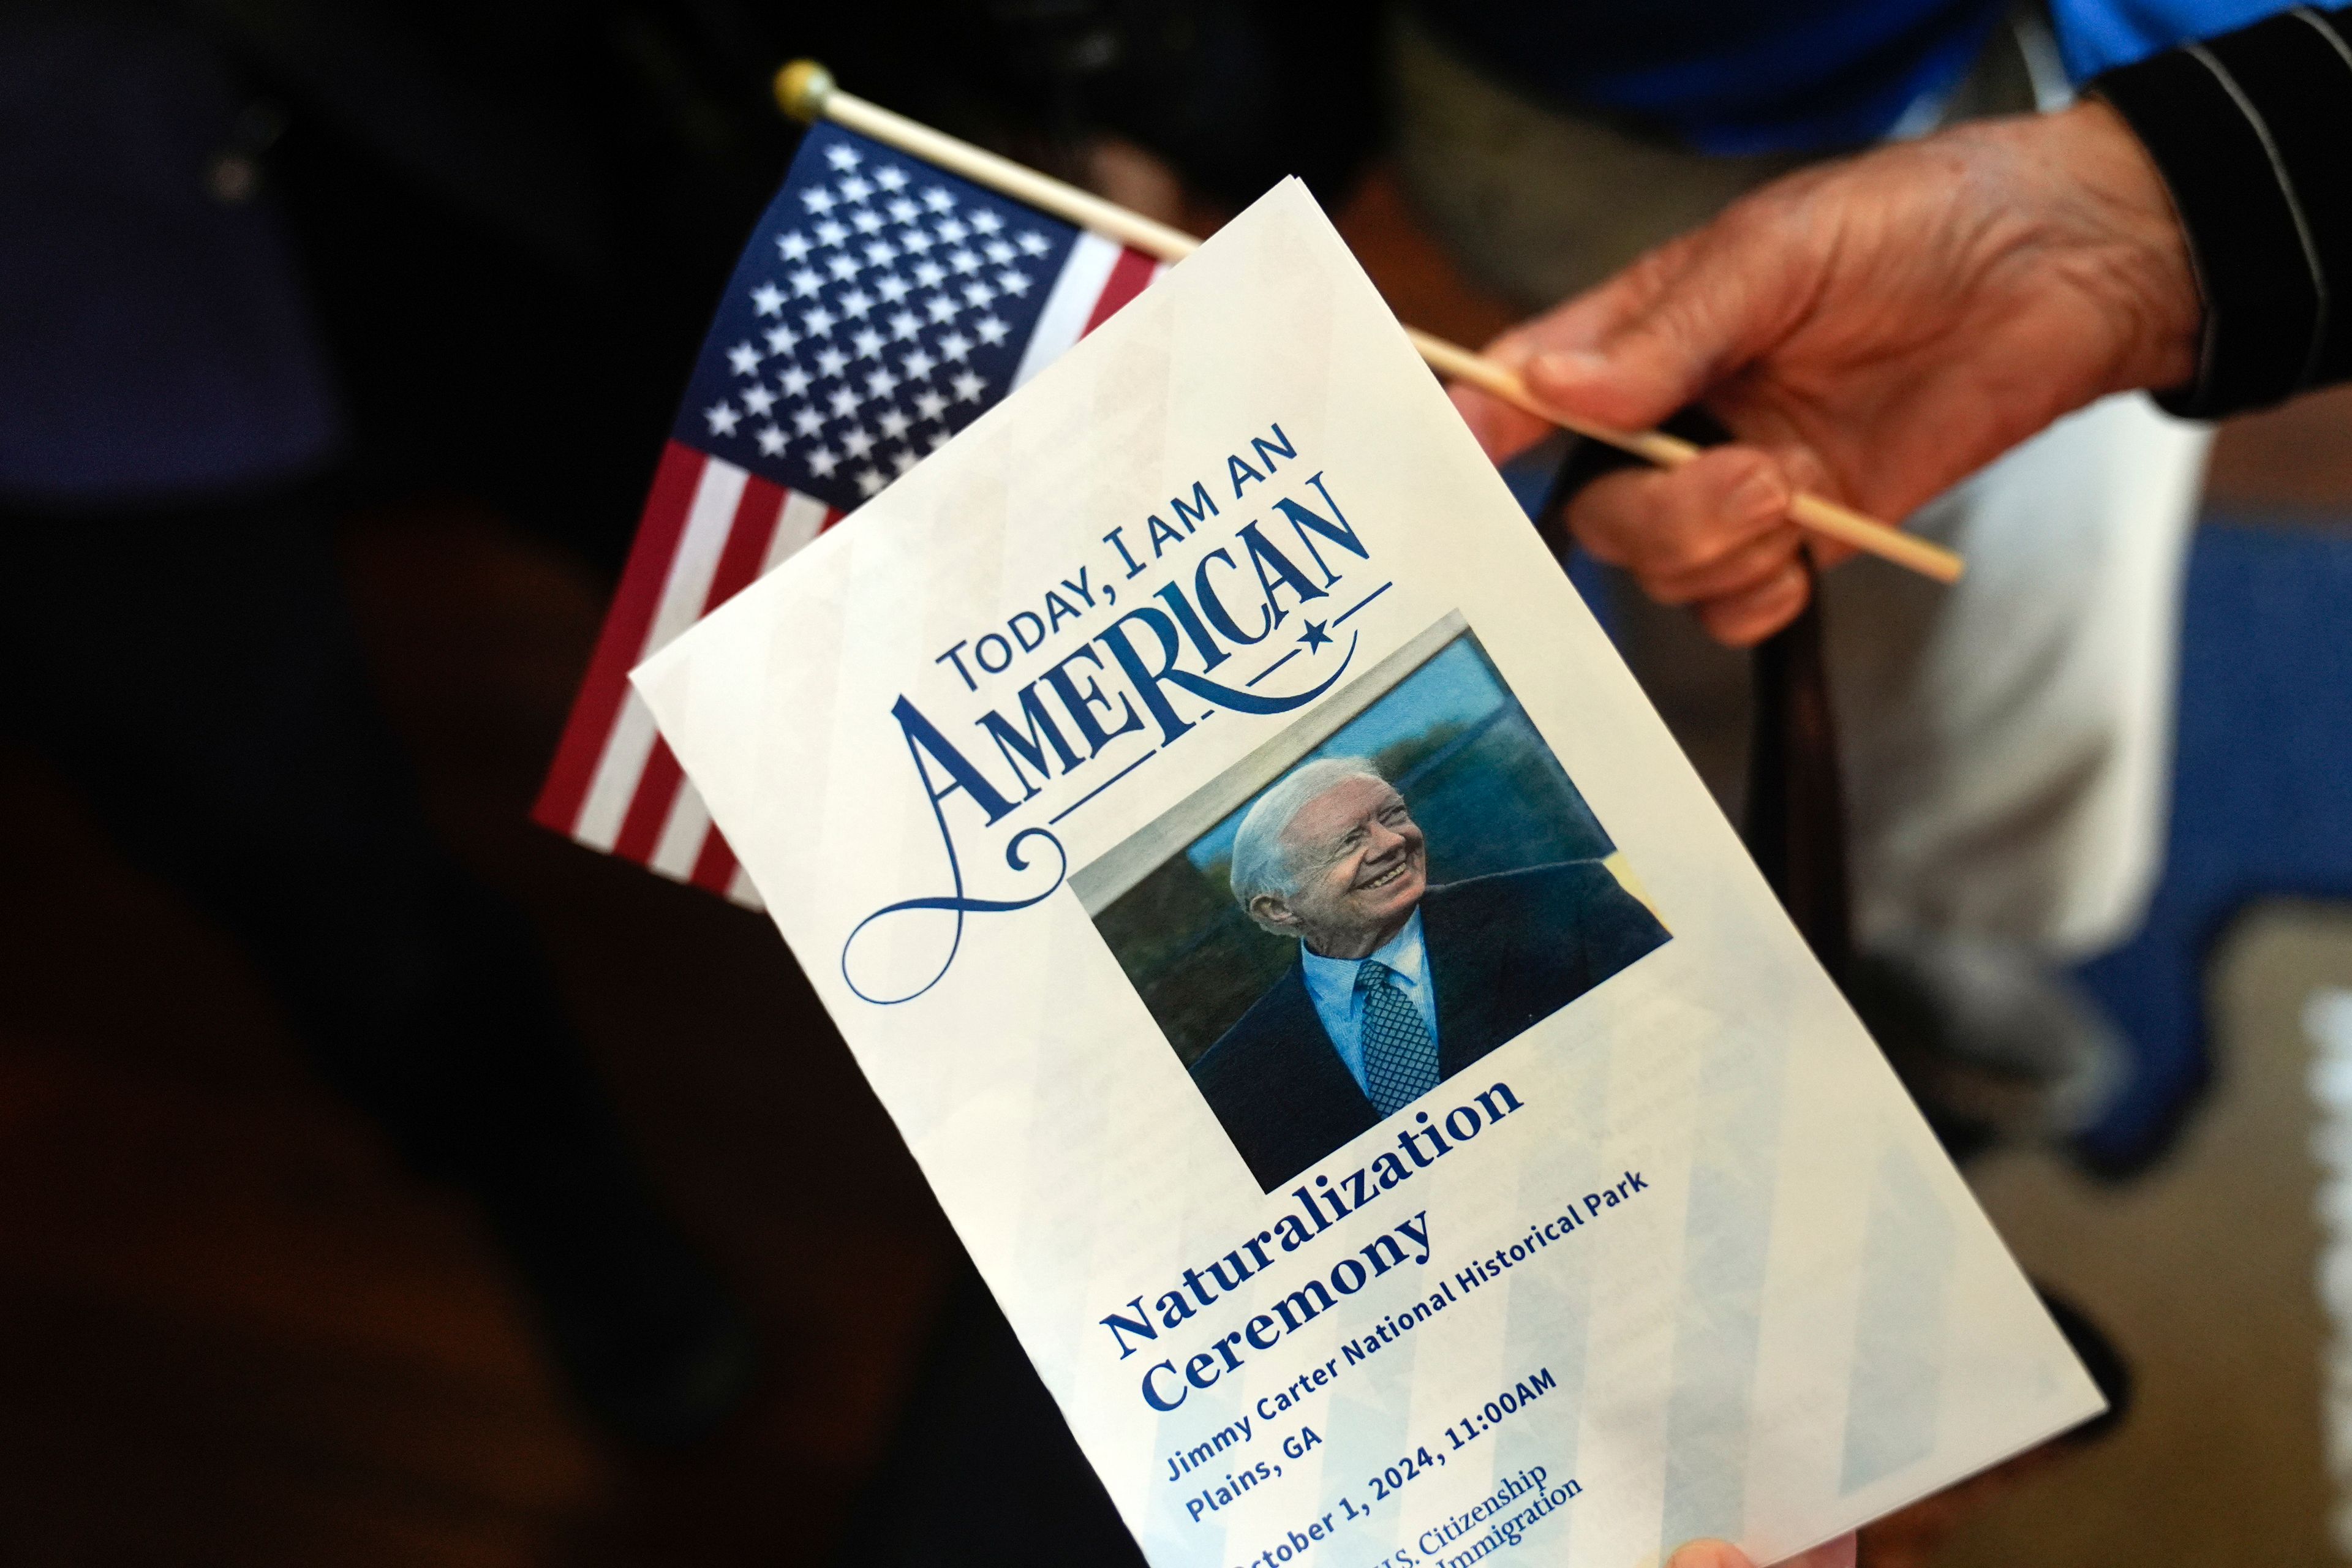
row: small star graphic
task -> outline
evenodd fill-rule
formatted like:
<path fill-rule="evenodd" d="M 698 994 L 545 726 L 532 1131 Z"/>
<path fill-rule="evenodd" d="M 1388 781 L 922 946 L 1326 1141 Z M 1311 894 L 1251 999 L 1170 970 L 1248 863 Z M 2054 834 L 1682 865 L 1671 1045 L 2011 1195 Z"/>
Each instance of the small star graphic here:
<path fill-rule="evenodd" d="M 1309 621 L 1304 623 L 1304 630 L 1299 639 L 1302 646 L 1311 652 L 1334 640 L 1325 629 L 1325 623 Z"/>

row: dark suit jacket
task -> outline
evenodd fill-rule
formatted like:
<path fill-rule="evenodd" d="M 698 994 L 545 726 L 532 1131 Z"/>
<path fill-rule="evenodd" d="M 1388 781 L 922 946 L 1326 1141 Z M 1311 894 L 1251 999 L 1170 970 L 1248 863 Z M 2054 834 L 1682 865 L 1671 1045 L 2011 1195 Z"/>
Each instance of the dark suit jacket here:
<path fill-rule="evenodd" d="M 1441 1080 L 1451 1077 L 1668 940 L 1665 930 L 1596 859 L 1559 863 L 1428 888 L 1419 906 L 1436 1009 Z M 1193 1079 L 1265 1191 L 1274 1188 L 1381 1120 L 1339 1056 L 1313 1005 L 1298 962 L 1196 1061 Z"/>

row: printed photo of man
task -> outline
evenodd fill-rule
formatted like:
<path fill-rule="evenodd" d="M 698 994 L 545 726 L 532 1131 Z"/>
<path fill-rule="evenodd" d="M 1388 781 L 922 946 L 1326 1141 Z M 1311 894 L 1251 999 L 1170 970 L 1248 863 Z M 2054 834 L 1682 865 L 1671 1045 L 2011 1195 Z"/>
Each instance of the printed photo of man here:
<path fill-rule="evenodd" d="M 1599 859 L 1569 860 L 1429 886 L 1426 841 L 1401 795 L 1363 759 L 1325 758 L 1304 763 L 1265 792 L 1244 818 L 1234 842 L 1232 895 L 1258 927 L 1297 942 L 1294 964 L 1192 1068 L 1196 1083 L 1263 1187 L 1269 1191 L 1663 943 L 1668 932 Z"/>

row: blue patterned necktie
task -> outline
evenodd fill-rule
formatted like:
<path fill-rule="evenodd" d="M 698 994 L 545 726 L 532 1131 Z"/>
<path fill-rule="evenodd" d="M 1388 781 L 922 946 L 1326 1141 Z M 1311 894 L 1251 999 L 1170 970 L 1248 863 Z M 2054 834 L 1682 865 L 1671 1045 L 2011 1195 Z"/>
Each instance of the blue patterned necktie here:
<path fill-rule="evenodd" d="M 1435 1087 L 1438 1080 L 1438 1052 L 1418 1009 L 1395 984 L 1392 972 L 1379 961 L 1368 959 L 1360 963 L 1355 987 L 1365 994 L 1361 1033 L 1367 1094 L 1383 1119 Z"/>

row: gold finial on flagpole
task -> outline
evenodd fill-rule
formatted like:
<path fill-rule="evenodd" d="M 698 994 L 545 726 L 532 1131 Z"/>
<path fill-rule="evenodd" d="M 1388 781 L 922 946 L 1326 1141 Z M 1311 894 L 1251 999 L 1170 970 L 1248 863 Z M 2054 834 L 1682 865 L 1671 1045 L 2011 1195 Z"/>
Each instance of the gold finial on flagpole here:
<path fill-rule="evenodd" d="M 818 61 L 803 58 L 792 61 L 778 70 L 773 82 L 774 97 L 785 115 L 804 124 L 813 124 L 824 115 L 826 104 L 836 89 L 833 74 Z"/>

